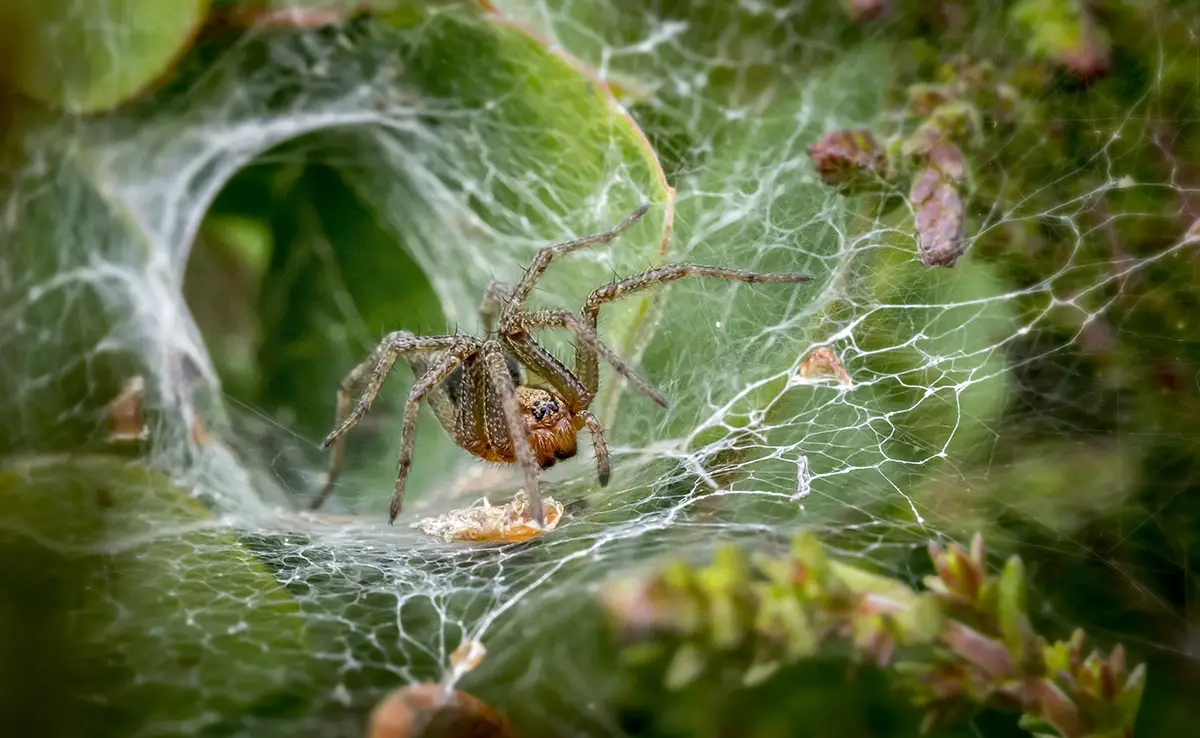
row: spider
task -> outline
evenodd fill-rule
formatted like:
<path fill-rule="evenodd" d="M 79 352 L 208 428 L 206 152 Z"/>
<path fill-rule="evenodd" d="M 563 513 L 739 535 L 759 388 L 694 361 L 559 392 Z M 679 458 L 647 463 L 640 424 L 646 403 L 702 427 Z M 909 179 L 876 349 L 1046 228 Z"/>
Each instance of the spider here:
<path fill-rule="evenodd" d="M 404 409 L 397 477 L 390 506 L 389 524 L 399 515 L 412 460 L 414 433 L 420 402 L 427 401 L 444 429 L 461 448 L 486 461 L 520 464 L 525 479 L 530 517 L 544 528 L 544 509 L 538 489 L 539 471 L 577 454 L 577 433 L 586 427 L 591 435 L 600 486 L 607 486 L 611 475 L 610 457 L 601 425 L 589 408 L 598 391 L 598 362 L 601 357 L 642 392 L 664 408 L 668 400 L 626 365 L 597 335 L 597 317 L 604 303 L 689 276 L 710 277 L 749 283 L 806 283 L 811 277 L 797 273 L 761 274 L 742 270 L 683 263 L 666 264 L 593 290 L 578 315 L 559 310 L 527 310 L 525 304 L 543 273 L 554 258 L 615 239 L 650 209 L 644 204 L 609 231 L 541 248 L 516 286 L 510 289 L 494 281 L 486 290 L 480 309 L 486 338 L 465 335 L 421 336 L 402 330 L 386 335 L 366 360 L 347 373 L 338 390 L 335 428 L 322 442 L 322 448 L 332 448 L 326 482 L 309 506 L 317 510 L 333 489 L 342 467 L 345 434 L 369 411 L 396 359 L 403 355 L 416 376 Z M 569 369 L 535 341 L 530 331 L 552 328 L 569 330 L 575 338 L 574 370 Z M 526 370 L 540 377 L 548 387 L 534 386 L 527 382 Z M 365 383 L 366 387 L 352 412 L 351 396 Z"/>

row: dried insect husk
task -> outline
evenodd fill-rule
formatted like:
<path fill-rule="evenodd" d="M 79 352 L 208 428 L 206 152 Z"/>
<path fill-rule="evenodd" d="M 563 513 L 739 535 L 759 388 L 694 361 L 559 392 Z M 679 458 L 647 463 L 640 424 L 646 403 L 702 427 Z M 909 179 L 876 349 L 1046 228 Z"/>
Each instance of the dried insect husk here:
<path fill-rule="evenodd" d="M 800 369 L 800 376 L 806 379 L 817 379 L 823 377 L 834 377 L 844 386 L 853 387 L 853 381 L 843 367 L 833 350 L 827 347 L 818 347 L 803 360 Z"/>
<path fill-rule="evenodd" d="M 551 498 L 543 498 L 546 525 L 544 529 L 539 529 L 530 514 L 527 496 L 522 490 L 510 501 L 502 505 L 493 505 L 485 498 L 468 508 L 452 510 L 436 517 L 423 519 L 411 526 L 430 536 L 442 538 L 446 542 L 519 542 L 528 540 L 555 528 L 563 513 L 563 506 Z"/>
<path fill-rule="evenodd" d="M 451 665 L 457 670 L 463 672 L 471 671 L 478 666 L 486 655 L 486 649 L 480 641 L 468 639 L 463 641 L 450 656 Z"/>

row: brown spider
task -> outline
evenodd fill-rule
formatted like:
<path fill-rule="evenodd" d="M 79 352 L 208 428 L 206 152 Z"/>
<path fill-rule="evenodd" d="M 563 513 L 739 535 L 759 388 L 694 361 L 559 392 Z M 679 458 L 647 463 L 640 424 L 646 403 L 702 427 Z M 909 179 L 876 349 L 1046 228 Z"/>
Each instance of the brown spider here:
<path fill-rule="evenodd" d="M 369 410 L 396 358 L 405 356 L 416 377 L 404 409 L 398 472 L 388 518 L 392 524 L 400 511 L 412 457 L 414 429 L 420 403 L 427 399 L 442 426 L 458 445 L 477 457 L 494 462 L 519 462 L 524 473 L 530 513 L 539 526 L 544 526 L 544 510 L 538 490 L 539 471 L 576 455 L 576 434 L 585 427 L 590 431 L 601 487 L 610 481 L 610 458 L 600 423 L 588 409 L 598 391 L 598 357 L 604 357 L 614 369 L 661 406 L 667 407 L 667 400 L 632 370 L 597 336 L 597 314 L 604 303 L 687 276 L 713 277 L 750 283 L 795 283 L 809 281 L 809 275 L 794 273 L 767 274 L 694 264 L 667 264 L 594 290 L 577 317 L 570 312 L 553 310 L 526 311 L 525 304 L 540 276 L 555 257 L 594 245 L 610 242 L 647 212 L 649 205 L 643 205 L 610 231 L 542 248 L 516 287 L 510 291 L 493 282 L 487 289 L 480 309 L 487 338 L 461 335 L 426 337 L 400 330 L 386 335 L 368 359 L 354 368 L 342 381 L 337 396 L 337 421 L 321 447 L 333 446 L 326 484 L 311 503 L 311 509 L 319 508 L 333 488 L 342 467 L 344 436 Z M 574 372 L 534 341 L 530 330 L 565 327 L 576 339 Z M 526 384 L 525 367 L 545 381 L 548 390 Z M 353 412 L 349 412 L 352 394 L 367 379 L 367 386 Z M 492 330 L 498 316 L 498 330 Z"/>

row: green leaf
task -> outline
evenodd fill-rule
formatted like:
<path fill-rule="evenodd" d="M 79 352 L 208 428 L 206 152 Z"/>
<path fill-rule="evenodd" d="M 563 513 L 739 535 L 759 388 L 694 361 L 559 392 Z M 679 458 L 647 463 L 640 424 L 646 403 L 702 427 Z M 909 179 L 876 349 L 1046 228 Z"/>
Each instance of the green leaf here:
<path fill-rule="evenodd" d="M 777 673 L 782 666 L 782 662 L 778 660 L 768 660 L 757 662 L 751 665 L 744 673 L 742 679 L 742 685 L 748 688 L 752 688 L 765 682 Z"/>
<path fill-rule="evenodd" d="M 792 42 L 798 38 L 833 38 L 838 52 L 854 53 L 863 39 L 836 3 L 742 3 L 719 0 L 672 0 L 654 5 L 652 26 L 661 27 L 663 34 L 647 44 L 647 7 L 640 0 L 607 2 L 575 2 L 568 0 L 506 0 L 495 3 L 503 13 L 553 38 L 593 68 L 604 69 L 606 78 L 643 124 L 669 175 L 686 177 L 703 171 L 714 157 L 726 161 L 728 153 L 713 144 L 728 135 L 731 142 L 753 131 L 762 106 L 780 96 L 784 107 L 797 103 L 790 95 L 812 77 L 820 74 L 833 55 L 825 45 Z M 863 80 L 872 91 L 887 77 L 886 73 Z M 783 139 L 756 142 L 779 145 Z"/>
<path fill-rule="evenodd" d="M 1087 15 L 1086 4 L 1075 0 L 1051 0 L 1047 2 L 1034 2 L 1024 0 L 1014 4 L 1009 13 L 1015 26 L 1027 37 L 1025 44 L 1028 52 L 1037 56 L 1056 60 L 1078 50 L 1085 42 Z M 1104 48 L 1109 44 L 1104 36 Z"/>
<path fill-rule="evenodd" d="M 913 643 L 922 644 L 931 643 L 941 631 L 946 620 L 946 615 L 939 598 L 932 592 L 921 592 L 913 600 L 913 608 L 906 618 L 902 621 L 908 638 Z"/>
<path fill-rule="evenodd" d="M 113 108 L 152 85 L 187 51 L 207 13 L 210 0 L 91 0 L 81 3 L 70 0 L 7 0 L 0 9 L 0 81 L 52 106 L 83 114 Z"/>
<path fill-rule="evenodd" d="M 794 587 L 781 583 L 756 586 L 754 601 L 758 608 L 755 619 L 754 630 L 759 633 L 769 634 L 773 640 L 783 644 L 783 656 L 791 662 L 813 654 L 819 644 L 819 637 L 806 609 L 807 601 L 802 593 L 798 593 Z M 775 646 L 768 646 L 761 657 L 764 666 L 777 667 L 780 654 Z"/>
<path fill-rule="evenodd" d="M 107 456 L 50 456 L 15 459 L 0 471 L 0 552 L 6 561 L 25 560 L 21 567 L 6 566 L 0 578 L 0 622 L 31 625 L 45 650 L 37 672 L 54 681 L 40 685 L 64 696 L 63 720 L 91 724 L 110 734 L 133 735 L 143 726 L 187 723 L 216 727 L 247 713 L 271 714 L 301 704 L 311 687 L 304 623 L 297 605 L 255 558 L 241 548 L 236 537 L 208 514 L 205 508 L 163 476 L 138 464 Z M 0 670 L 27 668 L 31 665 L 6 659 Z M 4 684 L 22 684 L 22 676 L 10 672 Z"/>
<path fill-rule="evenodd" d="M 959 259 L 953 269 L 930 269 L 913 260 L 911 241 L 901 241 L 896 248 L 882 249 L 870 266 L 869 291 L 876 302 L 886 306 L 864 324 L 860 339 L 865 350 L 881 350 L 882 356 L 870 365 L 875 372 L 896 374 L 907 389 L 888 388 L 887 402 L 893 409 L 915 408 L 902 415 L 916 453 L 929 456 L 945 452 L 960 458 L 984 441 L 1007 402 L 1011 390 L 1003 353 L 994 348 L 1015 330 L 1016 315 L 999 268 L 969 254 Z M 937 393 L 927 403 L 920 400 L 930 391 Z M 952 437 L 945 431 L 952 427 Z"/>
<path fill-rule="evenodd" d="M 831 257 L 840 247 L 835 227 L 846 224 L 852 216 L 847 206 L 798 166 L 775 171 L 779 181 L 762 182 L 759 175 L 770 162 L 790 161 L 809 166 L 805 146 L 817 138 L 828 117 L 867 120 L 880 114 L 887 79 L 876 72 L 887 51 L 883 46 L 853 50 L 805 78 L 782 84 L 772 97 L 775 101 L 760 114 L 729 125 L 717 136 L 722 145 L 691 187 L 680 190 L 679 219 L 670 259 L 722 265 L 762 272 L 803 272 L 812 276 L 811 283 L 750 285 L 709 281 L 673 285 L 664 300 L 662 325 L 644 360 L 647 373 L 667 392 L 676 408 L 654 432 L 667 438 L 682 434 L 704 420 L 713 402 L 726 402 L 745 391 L 745 399 L 734 406 L 738 413 L 771 406 L 772 412 L 797 409 L 790 395 L 778 406 L 781 383 L 765 381 L 793 366 L 817 332 L 812 320 L 798 317 L 817 314 L 833 293 L 829 286 L 836 278 Z M 739 355 L 751 361 L 713 372 Z M 821 393 L 801 387 L 795 394 L 810 397 Z"/>
<path fill-rule="evenodd" d="M 1026 583 L 1023 563 L 1019 556 L 1012 556 L 1007 561 L 999 579 L 997 609 L 997 618 L 1003 641 L 1016 661 L 1022 662 L 1029 653 L 1031 646 L 1031 631 L 1026 612 Z"/>
<path fill-rule="evenodd" d="M 704 672 L 708 658 L 701 649 L 691 645 L 684 645 L 675 651 L 663 681 L 668 690 L 676 690 L 684 688 L 694 681 Z"/>
<path fill-rule="evenodd" d="M 1126 725 L 1133 725 L 1136 721 L 1146 683 L 1146 668 L 1144 664 L 1138 664 L 1129 674 L 1117 697 L 1115 702 Z"/>

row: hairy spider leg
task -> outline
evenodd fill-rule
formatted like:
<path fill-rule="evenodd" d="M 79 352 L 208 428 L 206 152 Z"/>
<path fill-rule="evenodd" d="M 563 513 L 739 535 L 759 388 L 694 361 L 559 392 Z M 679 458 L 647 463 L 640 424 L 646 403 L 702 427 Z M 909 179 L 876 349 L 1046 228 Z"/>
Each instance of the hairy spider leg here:
<path fill-rule="evenodd" d="M 419 337 L 407 331 L 395 331 L 386 336 L 367 359 L 352 369 L 342 381 L 337 394 L 337 411 L 334 430 L 322 441 L 322 448 L 333 446 L 325 484 L 310 504 L 310 509 L 319 509 L 334 488 L 343 463 L 345 434 L 358 423 L 369 410 L 398 357 L 405 354 L 447 351 L 464 361 L 478 350 L 478 342 L 473 338 L 462 336 Z M 353 394 L 367 377 L 369 372 L 370 380 L 353 412 L 348 414 Z"/>
<path fill-rule="evenodd" d="M 583 325 L 592 336 L 597 334 L 598 314 L 602 305 L 625 296 L 689 276 L 715 278 L 748 283 L 800 283 L 810 281 L 811 276 L 800 273 L 759 273 L 736 269 L 684 263 L 673 263 L 654 268 L 635 276 L 613 282 L 594 290 L 588 298 L 580 313 Z M 596 394 L 598 386 L 598 357 L 594 346 L 585 340 L 576 345 L 575 356 L 575 375 L 591 394 Z M 636 386 L 661 405 L 658 394 L 646 389 L 647 385 L 644 380 L 634 381 Z M 611 364 L 612 359 L 605 355 Z"/>
<path fill-rule="evenodd" d="M 554 388 L 574 414 L 586 410 L 590 402 L 587 390 L 565 365 L 540 345 L 527 332 L 523 330 L 512 334 L 501 334 L 500 339 L 505 349 Z"/>
<path fill-rule="evenodd" d="M 531 516 L 540 528 L 545 526 L 544 508 L 539 489 L 539 470 L 520 410 L 513 381 L 500 342 L 489 341 L 480 348 L 480 359 L 484 362 L 492 387 L 500 400 L 501 410 L 500 418 L 489 412 L 486 418 L 487 434 L 490 439 L 502 438 L 500 431 L 506 431 L 514 454 L 522 469 L 526 483 L 526 493 Z M 493 403 L 485 403 L 485 411 L 495 407 Z"/>
<path fill-rule="evenodd" d="M 590 411 L 583 411 L 577 414 L 584 420 L 592 439 L 594 452 L 597 466 L 598 480 L 601 487 L 607 486 L 611 475 L 611 460 L 607 444 L 604 438 L 604 430 L 599 421 Z"/>
<path fill-rule="evenodd" d="M 524 313 L 517 317 L 517 323 L 523 331 L 544 328 L 566 328 L 577 338 L 576 350 L 577 362 L 581 351 L 594 357 L 598 354 L 606 359 L 614 369 L 661 406 L 665 408 L 669 406 L 667 399 L 627 365 L 615 352 L 600 340 L 594 329 L 587 326 L 569 311 L 542 310 L 531 313 Z M 581 378 L 580 383 L 584 388 L 586 393 L 578 410 L 586 409 L 597 394 L 598 388 L 596 383 L 589 384 Z"/>
<path fill-rule="evenodd" d="M 479 309 L 482 326 L 486 334 L 490 334 L 495 328 L 495 324 L 503 305 L 510 300 L 510 289 L 501 282 L 493 280 L 486 288 Z"/>
<path fill-rule="evenodd" d="M 554 257 L 562 255 L 584 248 L 612 241 L 621 233 L 642 217 L 649 210 L 650 204 L 644 204 L 628 216 L 610 231 L 591 235 L 542 248 L 530 264 L 524 275 L 505 302 L 500 315 L 502 327 L 516 317 L 522 310 L 537 281 Z"/>
<path fill-rule="evenodd" d="M 411 468 L 412 454 L 415 436 L 415 427 L 421 403 L 429 391 L 437 387 L 449 374 L 474 353 L 474 348 L 464 356 L 457 354 L 452 350 L 447 352 L 426 372 L 415 382 L 406 401 L 401 434 L 401 449 L 393 495 L 389 507 L 389 524 L 393 524 L 401 509 L 408 475 Z"/>

